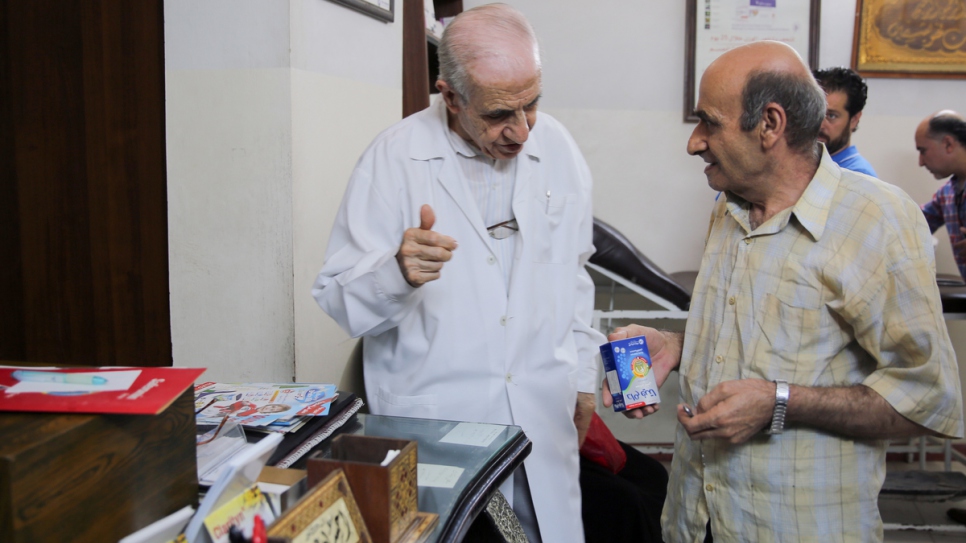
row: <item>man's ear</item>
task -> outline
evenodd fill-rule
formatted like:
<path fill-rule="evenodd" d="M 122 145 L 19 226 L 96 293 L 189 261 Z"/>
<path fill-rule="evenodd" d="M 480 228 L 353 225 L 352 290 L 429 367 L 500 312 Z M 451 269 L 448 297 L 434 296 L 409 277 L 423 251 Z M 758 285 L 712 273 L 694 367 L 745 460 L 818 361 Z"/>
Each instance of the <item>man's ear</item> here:
<path fill-rule="evenodd" d="M 776 145 L 783 137 L 787 124 L 787 117 L 783 107 L 776 103 L 772 102 L 765 106 L 759 127 L 762 149 L 770 149 Z"/>
<path fill-rule="evenodd" d="M 444 101 L 449 112 L 454 115 L 458 114 L 462 108 L 459 96 L 450 84 L 443 80 L 436 80 L 436 87 L 439 91 L 441 96 Z"/>
<path fill-rule="evenodd" d="M 954 152 L 957 142 L 953 136 L 949 134 L 944 134 L 942 138 L 942 148 L 948 155 Z"/>
<path fill-rule="evenodd" d="M 850 132 L 854 133 L 858 127 L 859 121 L 862 115 L 862 111 L 855 113 L 855 115 L 851 117 L 850 122 Z"/>

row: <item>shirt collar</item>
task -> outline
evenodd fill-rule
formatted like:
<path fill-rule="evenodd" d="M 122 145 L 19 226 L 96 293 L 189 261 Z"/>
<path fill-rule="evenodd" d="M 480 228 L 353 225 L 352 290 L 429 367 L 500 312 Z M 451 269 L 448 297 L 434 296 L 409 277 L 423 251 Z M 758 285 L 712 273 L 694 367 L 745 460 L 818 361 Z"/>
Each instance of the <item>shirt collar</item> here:
<path fill-rule="evenodd" d="M 833 156 L 833 161 L 840 162 L 857 154 L 857 148 L 853 145 L 851 145 L 841 150 Z"/>
<path fill-rule="evenodd" d="M 823 148 L 822 159 L 816 172 L 803 194 L 792 208 L 792 212 L 801 224 L 812 236 L 816 242 L 820 239 L 824 231 L 830 211 L 832 201 L 840 183 L 842 170 L 832 159 L 828 152 Z"/>
<path fill-rule="evenodd" d="M 447 122 L 446 130 L 445 130 L 447 138 L 454 151 L 464 157 L 471 158 L 478 156 L 485 158 L 490 158 L 483 155 L 481 151 L 469 142 L 464 139 L 456 132 L 449 127 Z"/>
<path fill-rule="evenodd" d="M 836 164 L 823 146 L 821 162 L 812 179 L 799 199 L 792 207 L 781 211 L 753 232 L 757 235 L 775 233 L 784 229 L 793 214 L 798 221 L 810 234 L 815 242 L 820 239 L 824 231 L 834 195 L 838 188 L 841 177 L 841 168 Z M 750 233 L 747 219 L 749 206 L 748 202 L 734 194 L 726 192 L 728 212 Z"/>

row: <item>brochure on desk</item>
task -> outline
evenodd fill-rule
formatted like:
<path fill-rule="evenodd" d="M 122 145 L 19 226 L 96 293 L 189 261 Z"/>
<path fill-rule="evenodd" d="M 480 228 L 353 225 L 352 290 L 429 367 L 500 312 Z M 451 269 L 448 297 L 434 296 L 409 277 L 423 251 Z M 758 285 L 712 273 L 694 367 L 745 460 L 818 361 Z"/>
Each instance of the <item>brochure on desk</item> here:
<path fill-rule="evenodd" d="M 205 382 L 195 386 L 195 404 L 197 425 L 217 425 L 226 416 L 245 427 L 264 427 L 268 430 L 285 432 L 297 430 L 302 417 L 328 416 L 330 405 L 338 396 L 336 385 L 319 383 L 223 383 Z"/>
<path fill-rule="evenodd" d="M 204 368 L 142 367 L 78 367 L 72 368 L 0 366 L 0 411 L 80 413 L 105 414 L 138 414 L 153 415 L 162 412 L 204 372 Z"/>

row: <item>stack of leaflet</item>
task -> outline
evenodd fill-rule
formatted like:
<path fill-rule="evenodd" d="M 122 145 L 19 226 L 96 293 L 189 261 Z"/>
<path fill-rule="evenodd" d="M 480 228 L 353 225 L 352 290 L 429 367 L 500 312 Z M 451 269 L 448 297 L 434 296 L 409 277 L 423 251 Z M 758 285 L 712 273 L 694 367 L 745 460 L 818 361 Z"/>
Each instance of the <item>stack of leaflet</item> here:
<path fill-rule="evenodd" d="M 297 431 L 313 417 L 329 415 L 330 405 L 339 397 L 334 384 L 302 383 L 219 383 L 207 382 L 195 386 L 195 407 L 198 426 L 218 426 L 227 421 L 243 426 L 248 431 L 287 433 Z"/>

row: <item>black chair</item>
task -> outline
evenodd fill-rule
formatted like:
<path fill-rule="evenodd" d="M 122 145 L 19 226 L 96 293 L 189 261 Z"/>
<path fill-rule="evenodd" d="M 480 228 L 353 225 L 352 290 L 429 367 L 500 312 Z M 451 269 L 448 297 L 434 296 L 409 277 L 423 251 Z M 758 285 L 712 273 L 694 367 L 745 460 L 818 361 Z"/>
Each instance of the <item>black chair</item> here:
<path fill-rule="evenodd" d="M 591 257 L 586 267 L 592 272 L 600 294 L 594 314 L 594 327 L 601 330 L 600 323 L 605 319 L 634 319 L 639 320 L 662 319 L 686 319 L 697 271 L 687 271 L 668 274 L 642 253 L 618 229 L 595 217 L 593 231 L 593 239 L 596 251 Z M 620 292 L 629 293 L 634 296 L 620 296 Z M 630 303 L 619 303 L 618 298 L 625 302 L 630 298 Z M 618 305 L 630 306 L 618 309 Z"/>

